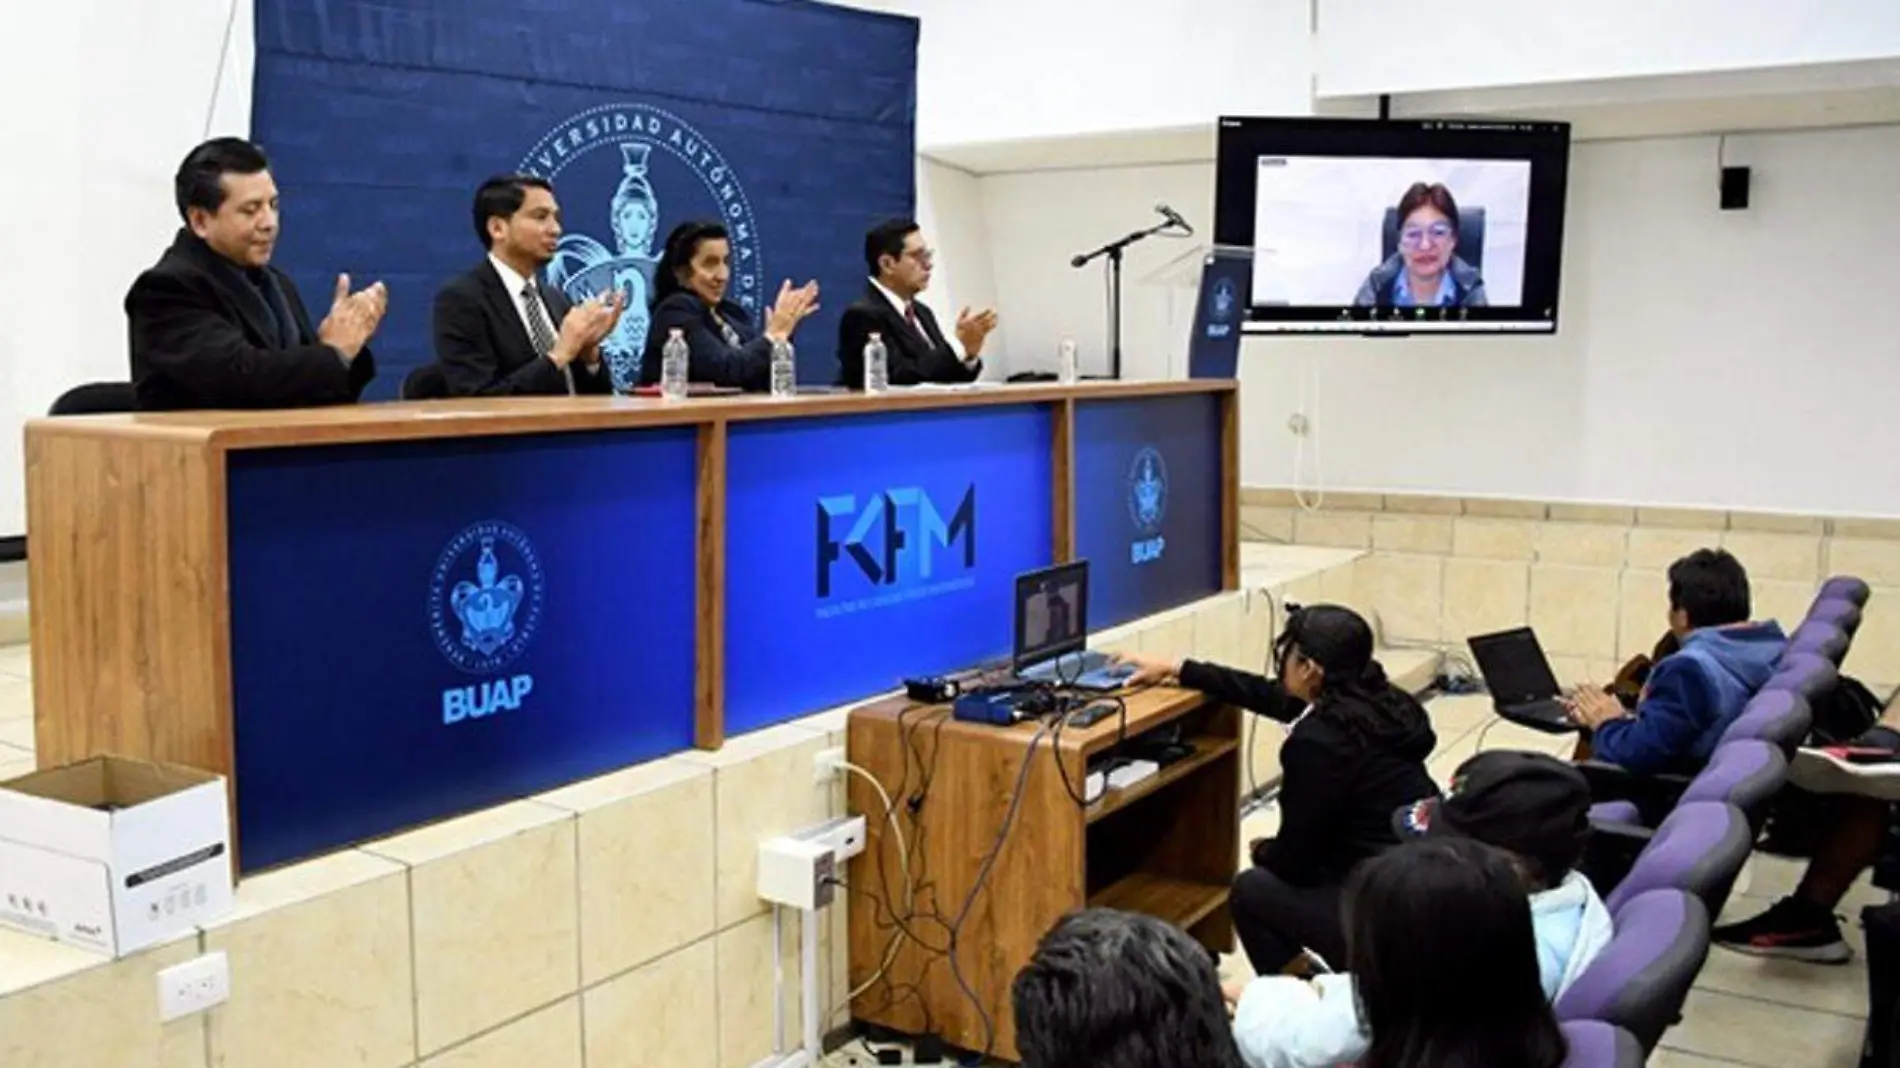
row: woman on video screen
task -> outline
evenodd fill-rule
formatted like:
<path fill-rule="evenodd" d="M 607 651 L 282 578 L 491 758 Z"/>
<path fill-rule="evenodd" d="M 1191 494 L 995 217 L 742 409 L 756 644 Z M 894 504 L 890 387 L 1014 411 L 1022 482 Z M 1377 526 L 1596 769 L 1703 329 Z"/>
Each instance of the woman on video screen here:
<path fill-rule="evenodd" d="M 1458 257 L 1459 212 L 1452 194 L 1443 184 L 1414 183 L 1399 200 L 1397 208 L 1398 251 L 1370 272 L 1355 299 L 1356 306 L 1407 307 L 1481 307 L 1487 304 L 1483 280 L 1477 269 Z"/>

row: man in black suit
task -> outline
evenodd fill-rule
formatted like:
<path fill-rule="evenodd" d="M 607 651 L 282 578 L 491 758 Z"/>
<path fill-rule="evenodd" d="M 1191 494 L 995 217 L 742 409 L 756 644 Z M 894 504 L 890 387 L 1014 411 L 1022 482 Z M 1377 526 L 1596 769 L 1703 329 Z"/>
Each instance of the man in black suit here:
<path fill-rule="evenodd" d="M 617 292 L 573 306 L 560 289 L 544 285 L 537 275 L 555 256 L 561 234 L 560 213 L 550 183 L 538 176 L 517 174 L 492 178 L 483 183 L 474 197 L 473 218 L 476 236 L 488 253 L 483 262 L 445 284 L 437 294 L 433 316 L 435 351 L 451 396 L 611 394 L 612 379 L 602 363 L 599 343 L 616 327 L 625 297 Z"/>
<path fill-rule="evenodd" d="M 159 261 L 136 279 L 123 301 L 128 320 L 131 371 L 139 410 L 292 408 L 354 402 L 375 373 L 374 358 L 366 346 L 386 311 L 387 295 L 381 282 L 351 294 L 347 275 L 339 275 L 329 312 L 315 329 L 290 277 L 269 265 L 279 231 L 279 197 L 264 152 L 243 139 L 221 137 L 194 148 L 175 174 L 175 202 L 185 225 Z"/>
<path fill-rule="evenodd" d="M 890 385 L 973 382 L 982 372 L 981 348 L 998 321 L 993 310 L 973 314 L 966 306 L 959 315 L 955 330 L 964 352 L 960 355 L 946 340 L 931 309 L 916 299 L 930 283 L 934 252 L 925 245 L 918 225 L 910 219 L 895 219 L 878 224 L 865 235 L 865 261 L 870 276 L 864 295 L 844 312 L 839 329 L 840 384 L 857 390 L 864 387 L 864 349 L 871 333 L 879 333 L 886 347 Z"/>

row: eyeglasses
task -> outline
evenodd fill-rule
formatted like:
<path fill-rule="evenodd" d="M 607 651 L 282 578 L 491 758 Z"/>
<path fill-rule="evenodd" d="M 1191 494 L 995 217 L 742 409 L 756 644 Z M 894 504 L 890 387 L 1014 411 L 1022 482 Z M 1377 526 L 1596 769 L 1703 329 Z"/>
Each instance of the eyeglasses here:
<path fill-rule="evenodd" d="M 928 247 L 906 250 L 902 253 L 903 257 L 913 259 L 921 265 L 928 266 L 934 261 L 936 250 Z"/>
<path fill-rule="evenodd" d="M 1449 223 L 1439 222 L 1425 227 L 1411 226 L 1405 227 L 1400 233 L 1400 241 L 1406 248 L 1416 248 L 1422 245 L 1428 236 L 1434 244 L 1443 243 L 1452 236 L 1453 231 Z"/>

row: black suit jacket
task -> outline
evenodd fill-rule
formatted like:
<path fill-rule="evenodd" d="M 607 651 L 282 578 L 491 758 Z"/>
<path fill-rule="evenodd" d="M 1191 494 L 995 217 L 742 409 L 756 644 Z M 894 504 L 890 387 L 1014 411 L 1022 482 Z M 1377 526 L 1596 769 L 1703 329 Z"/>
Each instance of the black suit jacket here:
<path fill-rule="evenodd" d="M 510 293 L 492 263 L 486 258 L 476 267 L 444 284 L 434 300 L 433 327 L 435 353 L 451 396 L 500 395 L 565 395 L 568 391 L 566 375 L 553 362 L 537 353 L 517 307 L 517 296 Z M 603 363 L 590 368 L 579 359 L 570 364 L 577 393 L 601 394 L 612 393 L 612 379 Z M 562 292 L 536 280 L 555 332 L 572 305 Z"/>
<path fill-rule="evenodd" d="M 880 333 L 887 349 L 889 381 L 891 385 L 915 385 L 921 383 L 958 383 L 974 381 L 981 373 L 981 360 L 966 365 L 946 340 L 930 307 L 913 300 L 916 316 L 928 340 L 911 327 L 899 310 L 869 281 L 863 295 L 846 310 L 840 322 L 838 358 L 840 370 L 839 385 L 862 390 L 864 383 L 863 350 L 871 332 Z"/>
<path fill-rule="evenodd" d="M 655 305 L 641 364 L 640 385 L 653 385 L 660 380 L 663 349 L 672 329 L 681 329 L 689 347 L 688 381 L 755 391 L 769 390 L 772 341 L 760 332 L 741 305 L 723 299 L 717 307 L 718 316 L 741 338 L 739 346 L 728 344 L 714 317 L 714 309 L 695 293 L 682 290 L 670 294 Z"/>
<path fill-rule="evenodd" d="M 270 307 L 240 267 L 221 256 L 189 231 L 181 229 L 173 244 L 154 265 L 135 280 L 123 301 L 128 320 L 131 373 L 139 410 L 291 408 L 353 403 L 375 374 L 374 358 L 367 345 L 347 367 L 336 349 L 319 341 L 295 286 L 288 275 L 272 267 L 264 268 L 282 290 L 298 336 L 293 347 L 281 346 Z"/>

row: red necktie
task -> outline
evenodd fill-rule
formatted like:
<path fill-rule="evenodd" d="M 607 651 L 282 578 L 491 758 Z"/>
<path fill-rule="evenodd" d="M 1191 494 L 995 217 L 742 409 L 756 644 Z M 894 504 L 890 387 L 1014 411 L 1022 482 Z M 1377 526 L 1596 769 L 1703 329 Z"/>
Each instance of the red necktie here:
<path fill-rule="evenodd" d="M 905 317 L 909 325 L 922 339 L 927 348 L 935 348 L 929 336 L 922 328 L 916 315 L 914 302 L 905 306 Z"/>

